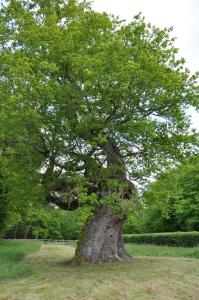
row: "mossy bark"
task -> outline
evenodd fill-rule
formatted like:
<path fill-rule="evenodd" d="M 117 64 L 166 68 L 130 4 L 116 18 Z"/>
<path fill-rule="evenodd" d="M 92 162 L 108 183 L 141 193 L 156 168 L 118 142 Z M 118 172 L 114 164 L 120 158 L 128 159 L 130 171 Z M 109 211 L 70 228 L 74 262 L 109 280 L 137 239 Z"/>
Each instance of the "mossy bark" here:
<path fill-rule="evenodd" d="M 125 250 L 122 235 L 122 225 L 124 221 L 124 216 L 115 213 L 111 213 L 106 206 L 101 206 L 94 216 L 90 221 L 85 227 L 81 235 L 78 243 L 73 261 L 74 264 L 93 263 L 100 263 L 114 261 L 130 260 L 131 258 Z"/>

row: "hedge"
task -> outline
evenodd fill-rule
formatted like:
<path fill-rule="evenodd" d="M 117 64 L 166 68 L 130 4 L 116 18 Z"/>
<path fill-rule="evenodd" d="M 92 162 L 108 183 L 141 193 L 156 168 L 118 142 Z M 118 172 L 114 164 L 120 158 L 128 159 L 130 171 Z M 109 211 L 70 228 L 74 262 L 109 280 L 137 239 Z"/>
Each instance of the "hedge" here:
<path fill-rule="evenodd" d="M 125 244 L 126 243 L 147 244 L 165 245 L 172 246 L 177 246 L 188 247 L 199 246 L 199 232 L 193 231 L 195 232 L 180 232 L 164 233 L 160 233 L 140 234 L 124 234 L 123 236 Z"/>

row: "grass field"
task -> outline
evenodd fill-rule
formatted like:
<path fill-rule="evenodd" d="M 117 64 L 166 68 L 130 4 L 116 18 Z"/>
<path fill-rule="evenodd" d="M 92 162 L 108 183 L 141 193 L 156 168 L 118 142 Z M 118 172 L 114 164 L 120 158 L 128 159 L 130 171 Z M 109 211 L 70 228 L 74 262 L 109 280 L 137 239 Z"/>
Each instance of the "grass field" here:
<path fill-rule="evenodd" d="M 41 242 L 32 242 L 26 241 L 28 242 L 12 241 L 0 241 L 0 279 L 13 278 L 25 276 L 31 273 L 31 268 L 23 263 L 22 259 L 23 259 L 25 255 L 35 252 L 39 250 L 41 246 Z"/>
<path fill-rule="evenodd" d="M 153 255 L 159 255 L 162 250 L 166 256 L 171 254 L 166 247 L 151 246 L 142 246 L 126 245 L 130 252 L 134 252 L 134 259 L 130 262 L 121 263 L 79 267 L 68 267 L 66 263 L 74 254 L 74 247 L 67 245 L 43 245 L 41 249 L 36 253 L 28 254 L 23 262 L 24 266 L 32 270 L 32 274 L 26 277 L 14 279 L 0 280 L 0 300 L 59 300 L 63 299 L 70 300 L 128 300 L 144 299 L 169 300 L 188 299 L 199 300 L 199 259 L 175 257 L 156 257 Z M 152 251 L 153 256 L 146 256 L 149 247 L 150 251 L 156 249 L 156 254 Z M 176 255 L 178 249 L 174 249 L 172 254 Z M 144 256 L 135 256 L 139 254 L 146 255 Z M 34 246 L 34 250 L 39 246 Z M 159 247 L 157 249 L 152 247 Z"/>
<path fill-rule="evenodd" d="M 171 247 L 167 246 L 147 245 L 140 245 L 130 244 L 126 244 L 126 248 L 129 254 L 133 255 L 146 256 L 157 256 L 161 257 L 165 256 L 174 257 L 182 257 L 199 258 L 199 247 L 188 248 L 186 247 Z"/>

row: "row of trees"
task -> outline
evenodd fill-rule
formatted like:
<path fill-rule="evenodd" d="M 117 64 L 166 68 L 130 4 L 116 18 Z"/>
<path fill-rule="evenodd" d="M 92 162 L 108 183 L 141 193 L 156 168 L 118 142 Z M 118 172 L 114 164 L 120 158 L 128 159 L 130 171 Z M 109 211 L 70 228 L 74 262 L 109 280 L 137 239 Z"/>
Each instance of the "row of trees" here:
<path fill-rule="evenodd" d="M 36 238 L 45 239 L 71 240 L 76 240 L 78 239 L 84 224 L 88 216 L 88 212 L 78 212 L 65 212 L 61 210 L 50 207 L 38 207 L 36 210 L 34 207 L 28 215 L 24 215 L 4 234 L 4 238 L 8 238 L 11 239 L 15 238 L 20 239 L 32 239 Z"/>
<path fill-rule="evenodd" d="M 182 231 L 190 231 L 199 230 L 199 156 L 194 156 L 192 159 L 176 168 L 173 168 L 169 171 L 160 175 L 158 179 L 151 184 L 143 193 L 134 200 L 134 212 L 129 213 L 123 227 L 123 233 L 167 232 Z M 21 212 L 20 207 L 16 208 L 14 213 L 13 208 L 7 206 L 7 211 L 9 208 L 9 214 L 5 213 L 6 209 L 5 201 L 1 201 L 1 212 L 4 212 L 4 223 L 7 224 L 7 228 L 1 226 L 1 230 L 5 237 L 10 238 L 31 238 L 70 239 L 78 239 L 81 231 L 90 213 L 90 209 L 82 209 L 72 212 L 65 212 L 52 206 L 47 205 L 43 206 L 39 205 L 35 206 L 35 203 L 26 210 Z M 8 217 L 9 215 L 14 215 L 14 219 Z M 0 223 L 3 225 L 2 218 Z"/>

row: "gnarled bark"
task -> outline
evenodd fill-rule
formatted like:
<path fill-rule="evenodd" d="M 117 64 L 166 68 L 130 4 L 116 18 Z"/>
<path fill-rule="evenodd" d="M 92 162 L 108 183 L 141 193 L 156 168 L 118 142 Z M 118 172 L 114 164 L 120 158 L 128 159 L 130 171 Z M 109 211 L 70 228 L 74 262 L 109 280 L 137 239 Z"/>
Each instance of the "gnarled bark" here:
<path fill-rule="evenodd" d="M 124 221 L 124 216 L 115 213 L 111 213 L 106 206 L 99 207 L 99 209 L 91 220 L 86 225 L 80 237 L 75 254 L 73 261 L 74 264 L 91 263 L 98 263 L 105 262 L 126 260 L 130 260 L 132 258 L 128 254 L 124 248 L 123 240 L 122 235 L 122 225 Z"/>
<path fill-rule="evenodd" d="M 130 260 L 131 258 L 125 250 L 122 235 L 122 227 L 125 217 L 123 214 L 111 212 L 107 205 L 102 205 L 96 212 L 94 216 L 86 225 L 80 237 L 73 262 L 77 264 L 86 263 L 97 263 L 113 261 Z M 125 166 L 116 143 L 112 138 L 108 138 L 107 144 L 105 145 L 104 150 L 107 160 L 107 166 L 110 174 L 99 184 L 99 198 L 102 199 L 111 193 L 120 191 L 121 197 L 122 197 L 121 201 L 128 201 L 132 194 L 133 186 L 126 177 Z M 115 180 L 118 184 L 118 189 L 108 187 L 108 183 L 109 179 Z M 123 189 L 122 185 L 127 185 Z M 123 190 L 121 194 L 121 189 Z"/>

